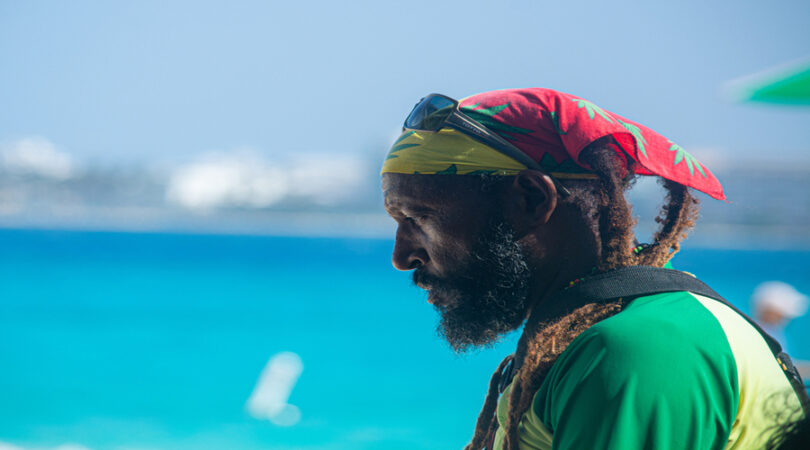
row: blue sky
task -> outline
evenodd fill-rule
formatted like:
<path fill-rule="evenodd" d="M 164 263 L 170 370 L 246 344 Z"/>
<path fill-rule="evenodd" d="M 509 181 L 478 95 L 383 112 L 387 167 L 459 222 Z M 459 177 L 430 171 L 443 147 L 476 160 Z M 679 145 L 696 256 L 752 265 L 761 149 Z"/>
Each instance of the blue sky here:
<path fill-rule="evenodd" d="M 726 81 L 810 54 L 810 3 L 801 0 L 781 2 L 699 1 L 662 2 L 416 1 L 405 2 L 369 1 L 337 2 L 222 2 L 184 1 L 92 2 L 0 1 L 0 143 L 40 135 L 80 159 L 119 162 L 185 160 L 203 152 L 247 147 L 268 153 L 384 153 L 410 107 L 424 94 L 435 91 L 458 97 L 496 88 L 542 86 L 574 93 L 664 133 L 701 156 L 699 148 L 710 148 L 727 156 L 807 158 L 810 148 L 810 109 L 731 103 L 722 98 L 721 89 Z"/>

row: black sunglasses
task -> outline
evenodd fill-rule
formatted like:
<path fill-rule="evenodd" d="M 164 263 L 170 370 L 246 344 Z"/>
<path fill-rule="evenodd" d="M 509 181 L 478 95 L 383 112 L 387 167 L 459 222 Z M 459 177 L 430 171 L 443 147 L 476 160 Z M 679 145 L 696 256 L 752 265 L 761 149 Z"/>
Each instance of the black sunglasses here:
<path fill-rule="evenodd" d="M 536 162 L 518 148 L 499 135 L 463 113 L 459 107 L 459 102 L 449 97 L 439 94 L 433 93 L 421 99 L 414 107 L 404 122 L 403 128 L 420 131 L 438 131 L 445 127 L 450 127 L 463 133 L 506 155 L 531 169 L 539 171 L 550 176 L 558 192 L 565 196 L 571 195 L 569 191 Z"/>

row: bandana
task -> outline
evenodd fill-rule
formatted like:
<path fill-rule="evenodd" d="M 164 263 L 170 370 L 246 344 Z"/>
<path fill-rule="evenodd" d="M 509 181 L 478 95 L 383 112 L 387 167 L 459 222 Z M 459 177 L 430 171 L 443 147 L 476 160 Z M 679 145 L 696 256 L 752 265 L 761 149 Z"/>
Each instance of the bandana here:
<path fill-rule="evenodd" d="M 581 151 L 594 141 L 606 136 L 612 136 L 617 145 L 609 144 L 620 156 L 623 168 L 639 175 L 655 175 L 693 188 L 718 199 L 725 199 L 722 187 L 713 174 L 680 146 L 649 128 L 603 109 L 585 99 L 548 89 L 531 88 L 485 92 L 460 101 L 461 112 L 505 138 L 537 162 L 555 178 L 594 178 L 592 171 L 579 157 Z M 382 169 L 382 173 L 432 174 L 478 174 L 513 175 L 525 169 L 524 165 L 488 146 L 451 128 L 445 128 L 437 132 L 405 130 L 390 150 Z"/>

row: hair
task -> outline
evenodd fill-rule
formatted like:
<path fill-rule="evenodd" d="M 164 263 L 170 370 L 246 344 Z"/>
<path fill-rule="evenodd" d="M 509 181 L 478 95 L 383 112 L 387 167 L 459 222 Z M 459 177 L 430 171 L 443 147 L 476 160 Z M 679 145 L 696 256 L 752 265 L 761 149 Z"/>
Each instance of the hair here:
<path fill-rule="evenodd" d="M 776 429 L 772 437 L 767 443 L 765 448 L 769 450 L 792 450 L 807 449 L 810 445 L 810 415 L 802 415 L 799 419 L 787 423 Z"/>
<path fill-rule="evenodd" d="M 776 393 L 768 397 L 763 405 L 765 419 L 774 425 L 767 428 L 759 438 L 769 437 L 762 448 L 769 450 L 789 450 L 810 448 L 810 414 L 801 406 L 797 408 L 793 402 L 795 394 L 791 389 L 780 393 Z M 805 384 L 805 388 L 810 387 Z"/>
<path fill-rule="evenodd" d="M 635 179 L 631 165 L 626 168 L 627 175 L 623 176 L 625 165 L 614 141 L 608 137 L 594 142 L 581 153 L 580 158 L 598 176 L 598 180 L 564 180 L 563 184 L 572 194 L 561 201 L 577 209 L 585 221 L 591 225 L 600 254 L 597 271 L 603 272 L 623 267 L 639 265 L 663 267 L 679 249 L 679 243 L 694 225 L 697 217 L 698 202 L 686 186 L 667 180 L 661 181 L 668 194 L 656 220 L 660 224 L 651 244 L 636 247 L 634 235 L 635 220 L 630 205 L 624 195 Z M 530 407 L 534 396 L 557 358 L 577 336 L 593 325 L 620 312 L 624 303 L 620 300 L 612 302 L 588 304 L 549 322 L 528 321 L 519 342 L 513 363 L 516 368 L 508 395 L 508 413 L 504 425 L 504 450 L 518 449 L 518 428 L 521 418 Z M 486 444 L 487 438 L 499 427 L 495 413 L 504 369 L 514 356 L 510 355 L 501 364 L 492 377 L 487 395 L 477 421 L 473 437 L 466 450 L 478 450 Z M 487 189 L 491 189 L 490 184 L 484 183 Z"/>

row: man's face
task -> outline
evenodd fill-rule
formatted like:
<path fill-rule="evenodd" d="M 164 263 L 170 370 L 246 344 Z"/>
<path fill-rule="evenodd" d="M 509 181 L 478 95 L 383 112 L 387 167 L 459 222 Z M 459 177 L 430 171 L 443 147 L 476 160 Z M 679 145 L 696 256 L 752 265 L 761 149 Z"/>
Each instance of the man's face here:
<path fill-rule="evenodd" d="M 413 270 L 413 283 L 428 291 L 428 300 L 441 313 L 439 331 L 456 351 L 462 352 L 473 346 L 492 344 L 501 335 L 518 327 L 525 317 L 530 271 L 522 250 L 503 214 L 495 194 L 481 192 L 479 178 L 459 176 L 386 174 L 383 178 L 386 210 L 398 223 L 395 246 L 392 258 L 393 265 L 400 270 Z"/>

